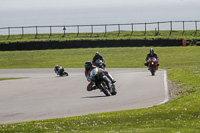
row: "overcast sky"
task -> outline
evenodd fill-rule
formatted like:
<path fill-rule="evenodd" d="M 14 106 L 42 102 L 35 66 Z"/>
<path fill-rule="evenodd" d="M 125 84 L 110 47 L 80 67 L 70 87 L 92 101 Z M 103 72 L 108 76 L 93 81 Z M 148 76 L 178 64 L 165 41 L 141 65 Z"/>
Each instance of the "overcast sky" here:
<path fill-rule="evenodd" d="M 187 5 L 192 6 L 190 5 L 198 6 L 196 5 L 200 6 L 200 0 L 0 0 L 0 10 L 36 10 L 55 8 L 90 8 L 88 7 L 95 8 L 101 8 L 114 6 L 155 6 L 159 5 L 164 6 L 175 5 L 179 6 L 183 5 Z"/>
<path fill-rule="evenodd" d="M 0 15 L 1 19 L 0 23 L 0 27 L 14 26 L 29 25 L 60 25 L 64 24 L 67 25 L 84 24 L 123 23 L 141 22 L 168 21 L 173 21 L 200 20 L 200 0 L 0 0 Z"/>

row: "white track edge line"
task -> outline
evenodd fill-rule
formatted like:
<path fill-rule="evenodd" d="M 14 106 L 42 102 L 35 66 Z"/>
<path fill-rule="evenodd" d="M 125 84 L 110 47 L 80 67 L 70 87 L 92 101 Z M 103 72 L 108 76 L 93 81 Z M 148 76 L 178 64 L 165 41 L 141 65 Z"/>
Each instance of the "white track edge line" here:
<path fill-rule="evenodd" d="M 165 100 L 159 104 L 163 104 L 169 101 L 170 97 L 169 99 L 169 94 L 168 83 L 167 76 L 167 72 L 165 69 L 164 74 L 164 82 L 165 96 Z"/>

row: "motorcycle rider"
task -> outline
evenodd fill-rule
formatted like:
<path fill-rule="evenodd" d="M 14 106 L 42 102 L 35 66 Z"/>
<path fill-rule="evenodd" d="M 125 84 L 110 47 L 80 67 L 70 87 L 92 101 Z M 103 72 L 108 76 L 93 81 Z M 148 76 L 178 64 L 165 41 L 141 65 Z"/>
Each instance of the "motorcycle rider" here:
<path fill-rule="evenodd" d="M 60 67 L 59 65 L 56 65 L 54 69 L 55 72 L 58 76 L 58 71 Z"/>
<path fill-rule="evenodd" d="M 157 59 L 157 68 L 158 70 L 159 62 L 158 64 L 159 60 L 159 59 L 156 53 L 155 53 L 153 48 L 152 48 L 148 51 L 150 51 L 148 55 L 147 53 L 146 62 L 144 65 L 148 66 L 148 62 L 149 58 L 154 57 Z"/>
<path fill-rule="evenodd" d="M 90 82 L 87 87 L 87 91 L 91 91 L 97 89 L 96 85 L 95 84 L 95 83 L 90 80 L 90 72 L 95 68 L 97 67 L 95 66 L 93 66 L 91 61 L 86 61 L 85 64 L 85 75 L 88 81 Z M 113 87 L 111 86 L 113 85 L 111 84 L 116 82 L 108 72 L 100 68 L 99 69 L 103 72 L 105 73 L 103 74 L 107 75 L 103 78 L 106 78 L 104 79 L 108 81 L 109 88 Z M 111 80 L 107 80 L 107 76 L 108 78 Z"/>
<path fill-rule="evenodd" d="M 55 72 L 58 76 L 59 74 L 59 70 L 62 69 L 63 69 L 63 73 L 64 72 L 64 68 L 62 66 L 56 65 L 54 69 Z"/>
<path fill-rule="evenodd" d="M 97 60 L 99 59 L 102 60 L 104 67 L 105 69 L 106 64 L 105 66 L 105 61 L 103 57 L 98 53 L 100 52 L 96 52 L 94 57 L 93 58 L 92 64 L 93 62 L 93 65 L 96 61 Z"/>

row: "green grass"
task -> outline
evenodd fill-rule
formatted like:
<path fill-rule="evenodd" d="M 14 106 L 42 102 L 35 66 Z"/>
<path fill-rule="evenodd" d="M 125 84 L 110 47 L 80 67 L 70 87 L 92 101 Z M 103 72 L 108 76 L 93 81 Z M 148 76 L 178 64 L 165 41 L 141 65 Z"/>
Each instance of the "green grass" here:
<path fill-rule="evenodd" d="M 146 132 L 155 133 L 196 133 L 200 132 L 200 68 L 200 47 L 196 46 L 190 46 L 188 47 L 154 47 L 155 52 L 157 53 L 160 59 L 160 68 L 168 69 L 168 75 L 169 79 L 176 83 L 181 87 L 181 91 L 172 97 L 172 98 L 168 103 L 161 105 L 142 109 L 121 111 L 97 114 L 93 114 L 82 116 L 57 119 L 43 120 L 10 124 L 0 124 L 0 132 L 8 133 L 9 132 L 53 132 L 51 133 L 60 132 L 92 132 L 96 133 L 109 132 L 126 132 L 141 133 Z M 139 48 L 135 47 L 127 47 L 125 48 L 102 48 L 80 49 L 49 50 L 31 51 L 8 51 L 0 52 L 0 61 L 1 65 L 0 68 L 53 68 L 57 64 L 61 65 L 66 68 L 75 67 L 73 68 L 83 67 L 85 61 L 91 60 L 97 50 L 103 55 L 106 61 L 107 67 L 138 68 L 144 67 L 144 63 L 146 55 L 151 47 L 143 47 Z"/>
<path fill-rule="evenodd" d="M 116 67 L 121 68 L 140 68 L 145 67 L 144 64 L 146 56 L 149 51 L 150 47 L 142 47 L 144 48 L 136 47 L 127 47 L 123 48 L 90 48 L 86 49 L 82 48 L 78 49 L 71 49 L 51 50 L 47 50 L 25 51 L 1 51 L 0 54 L 0 64 L 1 62 L 0 69 L 7 68 L 53 68 L 56 64 L 61 65 L 65 68 L 80 68 L 84 67 L 84 62 L 88 60 L 92 60 L 94 55 L 96 51 L 100 52 L 100 53 L 105 59 L 107 67 L 114 68 Z M 185 66 L 198 65 L 199 63 L 200 48 L 197 46 L 192 47 L 155 47 L 154 50 L 158 55 L 160 59 L 160 67 L 167 69 L 173 68 L 179 66 Z"/>
<path fill-rule="evenodd" d="M 0 35 L 0 43 L 16 42 L 20 42 L 39 41 L 44 41 L 55 40 L 59 41 L 70 40 L 78 40 L 82 39 L 84 40 L 88 39 L 95 40 L 99 39 L 103 40 L 108 39 L 161 39 L 159 38 L 166 39 L 188 39 L 193 40 L 200 39 L 200 31 L 190 30 L 186 30 L 183 34 L 183 31 L 175 31 L 175 30 L 170 33 L 170 31 L 160 31 L 158 35 L 155 36 L 155 31 L 147 31 L 146 33 L 143 31 L 135 31 L 132 33 L 129 31 L 120 31 L 120 35 L 118 31 L 103 33 L 92 33 L 94 34 L 88 33 L 80 33 L 77 37 L 77 34 L 75 33 L 66 33 L 66 34 L 63 38 L 63 34 L 60 34 L 56 33 L 51 35 L 51 36 L 48 34 L 38 34 L 36 39 L 35 37 L 37 36 L 34 34 L 26 34 L 23 36 L 19 34 L 20 35 L 11 35 L 8 39 L 8 35 Z"/>
<path fill-rule="evenodd" d="M 4 80 L 8 80 L 17 79 L 23 79 L 21 78 L 0 78 L 0 81 Z"/>

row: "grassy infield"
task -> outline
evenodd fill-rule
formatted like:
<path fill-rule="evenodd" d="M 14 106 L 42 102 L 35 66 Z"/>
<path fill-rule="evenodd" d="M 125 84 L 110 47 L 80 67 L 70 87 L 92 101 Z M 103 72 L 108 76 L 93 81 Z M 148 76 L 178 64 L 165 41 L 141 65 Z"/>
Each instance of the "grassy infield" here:
<path fill-rule="evenodd" d="M 196 46 L 190 46 L 186 47 L 154 47 L 154 48 L 160 59 L 160 68 L 168 69 L 168 75 L 169 79 L 178 84 L 181 89 L 181 91 L 175 95 L 174 94 L 168 103 L 161 105 L 148 108 L 133 110 L 114 112 L 98 114 L 94 114 L 83 116 L 58 119 L 45 120 L 19 123 L 13 124 L 0 124 L 0 132 L 96 132 L 163 132 L 167 133 L 172 132 L 176 133 L 181 132 L 200 132 L 200 68 L 200 47 Z M 23 51 L 7 52 L 9 51 L 0 52 L 0 60 L 1 64 L 0 68 L 52 68 L 56 63 L 66 68 L 74 67 L 76 68 L 83 67 L 84 62 L 87 60 L 91 60 L 95 52 L 98 51 L 104 56 L 108 67 L 121 67 L 125 68 L 130 67 L 135 67 L 137 68 L 144 67 L 143 63 L 146 55 L 148 53 L 149 47 L 142 47 L 140 48 L 134 47 L 128 48 L 99 48 L 54 50 L 32 51 Z M 193 37 L 191 35 L 187 38 Z"/>

